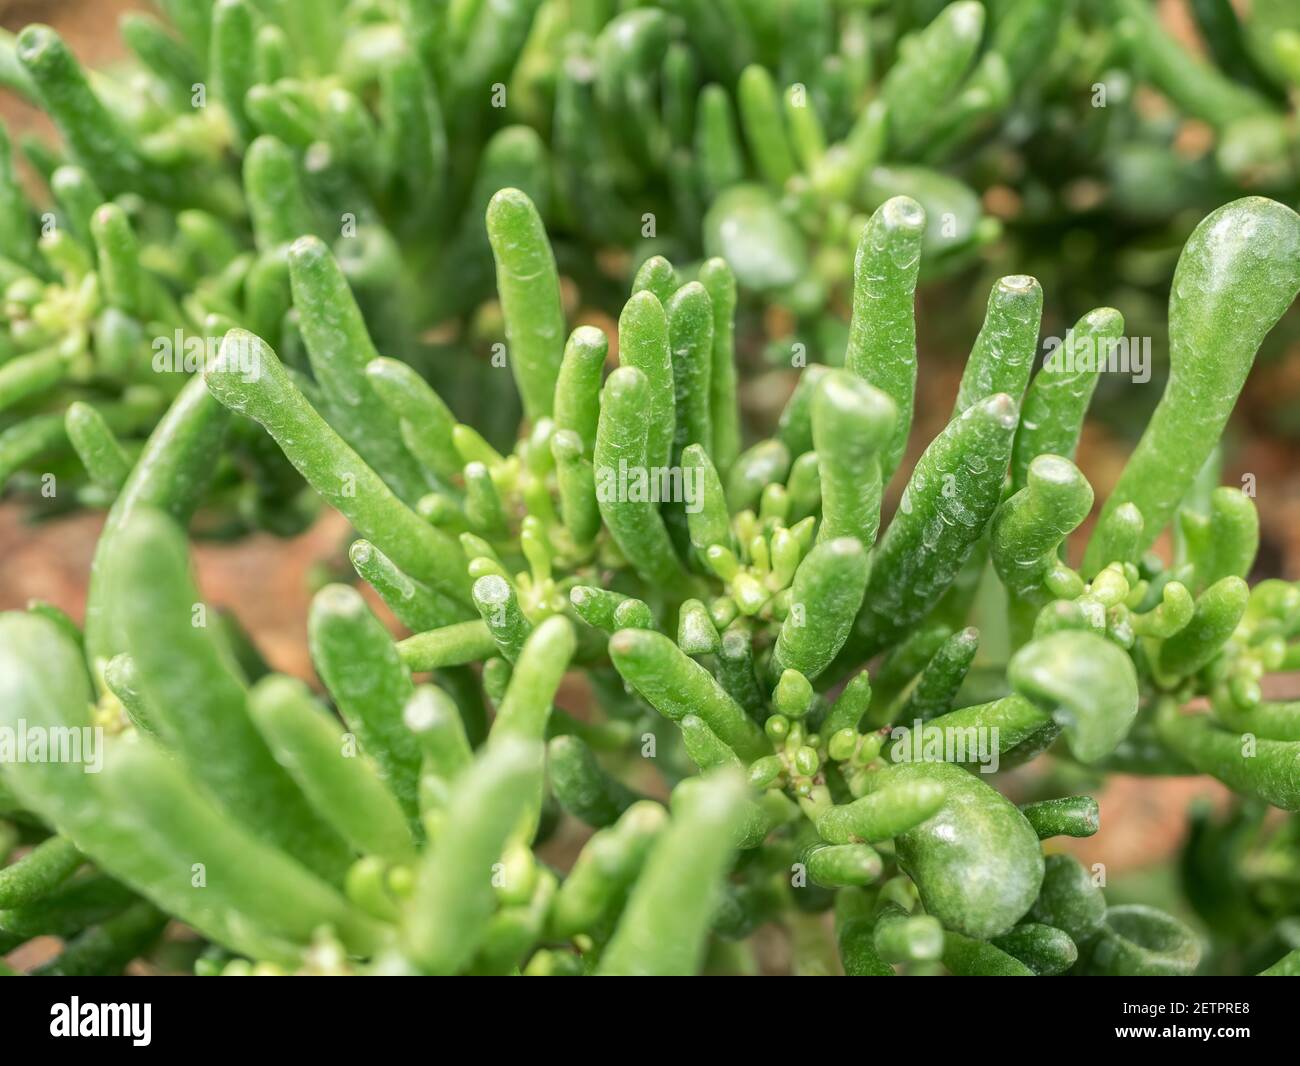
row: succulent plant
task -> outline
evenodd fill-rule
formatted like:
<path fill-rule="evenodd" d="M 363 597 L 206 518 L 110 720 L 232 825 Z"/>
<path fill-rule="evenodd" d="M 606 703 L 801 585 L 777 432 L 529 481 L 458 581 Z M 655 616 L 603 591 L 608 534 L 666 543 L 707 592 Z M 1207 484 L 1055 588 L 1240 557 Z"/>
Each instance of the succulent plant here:
<path fill-rule="evenodd" d="M 0 722 L 14 739 L 84 738 L 102 766 L 66 759 L 0 762 L 0 809 L 26 813 L 50 835 L 0 875 L 0 946 L 48 931 L 71 939 L 54 970 L 111 969 L 146 948 L 170 914 L 210 941 L 202 972 L 666 974 L 753 969 L 744 941 L 767 921 L 796 929 L 800 972 L 1006 974 L 1189 974 L 1199 965 L 1201 940 L 1177 918 L 1141 904 L 1108 905 L 1089 871 L 1039 840 L 1098 832 L 1095 800 L 1070 793 L 1016 807 L 989 774 L 1043 756 L 1096 773 L 1210 774 L 1253 803 L 1300 810 L 1300 707 L 1263 700 L 1259 679 L 1296 661 L 1300 587 L 1275 580 L 1246 585 L 1259 534 L 1250 497 L 1215 487 L 1214 449 L 1261 340 L 1300 290 L 1300 215 L 1262 197 L 1235 201 L 1205 218 L 1183 249 L 1170 300 L 1173 376 L 1077 566 L 1065 548 L 1093 505 L 1093 490 L 1072 459 L 1093 387 L 1124 326 L 1110 308 L 1087 314 L 1066 339 L 1066 359 L 1032 374 L 1043 295 L 1033 277 L 1010 275 L 995 285 L 949 421 L 909 473 L 898 510 L 880 531 L 882 488 L 900 472 L 914 404 L 916 357 L 912 305 L 926 216 L 914 199 L 888 199 L 870 218 L 856 252 L 852 322 L 842 369 L 808 367 L 774 435 L 741 450 L 733 378 L 734 272 L 716 257 L 688 274 L 666 262 L 627 299 L 618 322 L 617 368 L 603 376 L 611 339 L 589 325 L 567 331 L 556 266 L 537 208 L 522 191 L 502 189 L 486 209 L 510 358 L 527 417 L 512 451 L 495 450 L 404 364 L 376 357 L 327 248 L 308 237 L 288 249 L 299 327 L 313 359 L 316 405 L 265 340 L 237 327 L 174 401 L 115 497 L 96 557 L 84 634 L 49 607 L 0 615 Z M 184 529 L 217 463 L 223 431 L 242 416 L 260 422 L 305 480 L 356 528 L 351 563 L 411 635 L 395 641 L 356 588 L 336 583 L 317 592 L 308 621 L 312 656 L 333 707 L 324 707 L 301 682 L 271 673 L 203 604 L 190 574 Z M 538 851 L 555 828 L 557 806 L 597 830 L 564 872 Z M 412 507 L 390 485 L 412 463 L 431 488 Z M 1273 973 L 1295 970 L 1283 936 L 1270 928 Z M 1178 532 L 1170 558 L 1149 549 L 1171 522 Z M 833 908 L 836 932 L 811 917 Z"/>
<path fill-rule="evenodd" d="M 106 500 L 105 485 L 83 479 L 74 455 L 83 436 L 65 420 L 72 403 L 92 404 L 133 452 L 196 366 L 232 325 L 246 328 L 271 343 L 291 369 L 312 377 L 293 304 L 287 246 L 309 234 L 330 245 L 379 351 L 415 366 L 460 414 L 498 445 L 509 442 L 515 398 L 488 391 L 499 376 L 481 372 L 496 339 L 491 254 L 478 221 L 491 195 L 507 185 L 527 191 L 548 223 L 564 273 L 586 307 L 616 315 L 633 274 L 659 270 L 656 252 L 684 264 L 719 255 L 733 263 L 744 307 L 792 310 L 811 356 L 833 362 L 843 346 L 843 317 L 858 234 L 872 210 L 897 193 L 912 195 L 928 210 L 924 270 L 935 277 L 968 263 L 999 231 L 961 175 L 963 148 L 987 135 L 1013 98 L 1032 46 L 1050 49 L 1058 21 L 1046 5 L 1021 3 L 992 19 L 972 0 L 924 13 L 841 8 L 822 0 L 745 7 L 675 2 L 634 6 L 528 0 L 447 6 L 402 2 L 164 3 L 166 21 L 132 12 L 120 24 L 130 61 L 103 71 L 85 71 L 55 31 L 39 24 L 0 39 L 0 84 L 48 113 L 62 139 L 57 148 L 29 136 L 21 148 L 44 188 L 25 190 L 8 139 L 0 137 L 0 481 L 47 489 L 40 476 L 66 478 L 76 491 L 28 493 L 48 511 Z M 214 484 L 208 533 L 296 532 L 315 516 L 314 502 L 260 434 L 241 424 Z M 746 312 L 740 348 L 790 339 Z"/>

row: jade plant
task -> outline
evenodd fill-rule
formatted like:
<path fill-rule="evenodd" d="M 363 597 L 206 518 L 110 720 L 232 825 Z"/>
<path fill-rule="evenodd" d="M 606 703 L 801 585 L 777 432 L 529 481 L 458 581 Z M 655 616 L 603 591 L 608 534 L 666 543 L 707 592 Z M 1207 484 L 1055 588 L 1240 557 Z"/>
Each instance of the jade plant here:
<path fill-rule="evenodd" d="M 315 370 L 298 327 L 286 250 L 295 238 L 314 234 L 329 244 L 356 297 L 377 348 L 418 368 L 460 415 L 498 445 L 510 441 L 514 397 L 489 391 L 500 376 L 477 372 L 498 335 L 492 297 L 492 259 L 478 221 L 491 195 L 505 185 L 526 190 L 548 223 L 563 270 L 586 306 L 616 315 L 631 276 L 656 252 L 683 264 L 721 255 L 733 263 L 742 299 L 788 307 L 813 358 L 834 362 L 843 348 L 843 317 L 857 237 L 870 212 L 891 195 L 908 193 L 928 209 L 924 271 L 934 277 L 969 263 L 999 232 L 962 175 L 965 148 L 988 137 L 1060 27 L 1052 6 L 1026 0 L 987 13 L 978 2 L 870 10 L 818 0 L 750 5 L 581 3 L 559 0 L 444 5 L 409 2 L 165 2 L 165 20 L 133 12 L 120 23 L 129 61 L 102 71 L 84 71 L 60 36 L 44 25 L 0 37 L 0 84 L 46 112 L 62 138 L 58 147 L 28 136 L 20 147 L 41 188 L 23 184 L 14 147 L 0 137 L 0 482 L 47 490 L 42 474 L 74 484 L 75 493 L 30 492 L 48 510 L 104 502 L 116 486 L 82 476 L 84 409 L 67 421 L 72 403 L 90 403 L 134 454 L 194 366 L 232 325 L 262 336 L 308 384 Z M 241 422 L 213 484 L 205 532 L 296 532 L 315 515 L 315 501 L 259 433 Z M 791 339 L 785 327 L 764 338 L 764 327 L 743 329 L 742 350 Z"/>
<path fill-rule="evenodd" d="M 1256 4 L 1243 22 L 1224 0 L 1200 0 L 1191 7 L 1218 67 L 1203 64 L 1165 34 L 1143 0 L 1079 6 L 1048 0 L 840 6 L 826 0 L 736 5 L 515 0 L 491 4 L 206 1 L 162 4 L 166 20 L 132 12 L 120 24 L 130 61 L 104 71 L 83 71 L 56 33 L 39 25 L 0 40 L 0 84 L 48 112 L 63 139 L 57 148 L 27 136 L 22 153 L 45 188 L 30 196 L 19 186 L 9 143 L 0 146 L 0 276 L 5 288 L 0 354 L 0 482 L 52 473 L 78 484 L 44 508 L 103 502 L 104 486 L 82 480 L 65 414 L 72 401 L 93 402 L 116 431 L 139 443 L 205 348 L 234 323 L 265 337 L 295 369 L 305 369 L 283 259 L 288 241 L 309 232 L 328 240 L 356 293 L 377 347 L 420 368 L 458 412 L 500 445 L 513 425 L 514 410 L 460 352 L 496 341 L 489 251 L 476 221 L 490 195 L 507 184 L 529 191 L 556 238 L 561 265 L 589 305 L 616 314 L 626 279 L 655 251 L 683 263 L 714 254 L 733 261 L 741 291 L 796 311 L 797 321 L 768 315 L 762 328 L 785 362 L 792 342 L 833 364 L 844 350 L 842 307 L 857 236 L 870 211 L 895 193 L 914 196 L 927 210 L 924 275 L 943 275 L 984 255 L 1045 277 L 1071 307 L 1115 302 L 1142 336 L 1160 332 L 1151 314 L 1192 220 L 1244 189 L 1292 199 L 1295 149 L 1285 113 L 1298 29 L 1286 3 Z M 314 515 L 314 503 L 262 439 L 244 426 L 215 485 L 219 530 L 294 532 Z M 1185 114 L 1215 127 L 1221 165 L 1185 158 L 1169 144 L 1177 123 L 1130 106 L 1134 84 L 1152 82 Z M 983 191 L 1011 226 L 1005 252 L 989 249 L 1001 223 L 980 206 Z M 159 341 L 180 373 L 154 372 Z"/>
<path fill-rule="evenodd" d="M 1001 223 L 982 209 L 980 191 L 1011 192 L 1020 203 L 1002 261 L 1069 280 L 1061 299 L 1112 298 L 1101 278 L 1138 286 L 1129 303 L 1163 283 L 1185 230 L 1164 226 L 1175 207 L 1204 212 L 1230 190 L 1202 182 L 1189 200 L 1186 181 L 1147 166 L 1111 165 L 1112 200 L 1082 215 L 1068 205 L 1070 184 L 1092 179 L 1096 161 L 1151 157 L 1164 131 L 1133 123 L 1112 75 L 1131 84 L 1134 61 L 1093 12 L 1048 0 L 838 6 L 826 0 L 746 5 L 535 2 L 456 4 L 227 1 L 162 5 L 167 21 L 133 12 L 120 25 L 131 60 L 103 71 L 83 71 L 54 31 L 37 26 L 0 39 L 0 84 L 47 111 L 63 138 L 59 148 L 25 137 L 22 151 L 44 188 L 30 196 L 20 187 L 10 145 L 0 145 L 0 277 L 5 287 L 0 350 L 0 481 L 49 490 L 40 474 L 74 483 L 75 493 L 30 493 L 48 511 L 105 500 L 106 487 L 80 476 L 78 434 L 64 418 L 72 402 L 88 402 L 137 447 L 202 354 L 234 323 L 268 339 L 288 364 L 310 376 L 291 303 L 284 252 L 291 239 L 312 232 L 329 242 L 360 303 L 377 347 L 416 366 L 461 415 L 499 445 L 510 438 L 515 408 L 462 352 L 498 341 L 490 254 L 477 220 L 492 193 L 508 184 L 528 191 L 549 224 L 563 271 L 588 306 L 616 314 L 628 279 L 655 252 L 684 263 L 719 255 L 734 263 L 744 310 L 780 305 L 791 315 L 741 316 L 740 350 L 762 347 L 787 364 L 792 343 L 826 363 L 840 359 L 853 249 L 868 213 L 893 194 L 914 196 L 928 211 L 922 278 L 943 277 L 988 255 Z M 315 515 L 315 504 L 261 436 L 245 425 L 235 432 L 204 523 L 205 532 L 297 531 Z M 1156 193 L 1160 232 L 1130 226 L 1127 187 Z M 1114 89 L 1111 107 L 1086 106 L 1098 83 Z"/>
<path fill-rule="evenodd" d="M 1214 163 L 1224 178 L 1251 188 L 1284 191 L 1296 187 L 1298 157 L 1290 97 L 1300 85 L 1300 18 L 1291 4 L 1270 0 L 1252 5 L 1248 16 L 1242 17 L 1224 0 L 1200 0 L 1190 5 L 1201 37 L 1210 52 L 1207 60 L 1195 55 L 1161 26 L 1154 8 L 1137 0 L 1109 0 L 1110 11 L 1116 19 L 1114 33 L 1138 77 L 1158 89 L 1185 116 L 1208 124 L 1215 134 Z"/>
<path fill-rule="evenodd" d="M 587 228 L 616 232 L 643 217 L 636 207 L 658 188 L 668 191 L 674 224 L 664 241 L 666 254 L 719 255 L 733 262 L 740 287 L 815 317 L 851 274 L 852 252 L 868 213 L 891 195 L 907 192 L 923 203 L 931 214 L 925 270 L 932 276 L 966 262 L 998 233 L 995 220 L 983 217 L 977 195 L 957 178 L 933 168 L 990 127 L 1011 100 L 1014 84 L 1006 56 L 1014 45 L 1002 26 L 987 26 L 984 6 L 971 1 L 947 4 L 928 23 L 913 27 L 897 11 L 889 21 L 815 1 L 790 5 L 784 16 L 761 5 L 748 12 L 726 5 L 684 26 L 685 41 L 675 39 L 673 20 L 663 10 L 637 8 L 613 19 L 586 49 L 581 34 L 568 37 L 569 59 L 557 76 L 554 138 L 561 153 L 567 134 L 606 121 L 614 161 L 626 155 L 638 162 L 620 182 L 620 167 L 572 175 L 567 182 L 581 193 Z M 590 109 L 574 80 L 590 74 L 593 59 L 597 71 Z M 613 93 L 607 84 L 625 67 L 625 85 Z M 876 56 L 883 38 L 893 54 Z M 874 67 L 883 61 L 888 71 L 876 78 Z M 661 108 L 646 107 L 658 92 Z M 730 42 L 720 53 L 714 38 Z"/>
<path fill-rule="evenodd" d="M 361 317 L 296 286 L 303 335 L 331 330 L 316 352 L 320 409 L 264 339 L 238 327 L 176 398 L 118 491 L 96 553 L 84 632 L 48 606 L 0 616 L 0 725 L 27 757 L 0 761 L 0 809 L 34 849 L 0 872 L 0 948 L 46 933 L 66 941 L 45 972 L 110 972 L 152 947 L 169 916 L 205 938 L 199 972 L 634 974 L 753 971 L 748 937 L 768 922 L 790 929 L 799 973 L 1192 974 L 1202 942 L 1179 918 L 1139 903 L 1108 905 L 1095 873 L 1041 841 L 1099 832 L 1098 804 L 1082 789 L 1013 804 L 995 773 L 1041 758 L 1083 773 L 1210 774 L 1252 805 L 1300 810 L 1300 707 L 1263 698 L 1263 676 L 1296 665 L 1300 586 L 1275 580 L 1246 585 L 1259 534 L 1251 497 L 1215 483 L 1214 449 L 1261 340 L 1300 291 L 1300 215 L 1266 198 L 1239 199 L 1206 217 L 1183 249 L 1170 298 L 1170 384 L 1082 553 L 1068 543 L 1095 501 L 1072 458 L 1105 351 L 1124 335 L 1118 313 L 1100 307 L 1070 331 L 1067 362 L 1032 373 L 1043 296 L 1035 279 L 1013 274 L 995 285 L 949 421 L 909 472 L 894 517 L 882 523 L 883 488 L 904 472 L 917 368 L 912 306 L 926 219 L 917 201 L 893 197 L 873 214 L 858 246 L 845 366 L 807 370 L 773 436 L 740 450 L 733 369 L 734 272 L 713 258 L 690 275 L 667 264 L 627 299 L 617 324 L 617 368 L 605 374 L 612 338 L 591 325 L 567 333 L 555 261 L 537 209 L 522 191 L 503 189 L 486 211 L 513 377 L 528 413 L 515 448 L 503 454 L 461 422 L 407 365 L 372 355 Z M 410 635 L 395 640 L 357 587 L 334 583 L 316 593 L 307 623 L 311 653 L 329 705 L 299 681 L 276 673 L 204 604 L 191 576 L 184 530 L 219 459 L 222 435 L 240 416 L 260 422 L 305 479 L 354 526 L 353 567 Z M 1268 974 L 1300 970 L 1285 921 L 1261 931 L 1254 916 Z M 388 486 L 396 455 L 414 458 L 433 488 L 410 507 Z M 596 831 L 571 861 L 548 850 L 561 810 Z M 288 253 L 318 279 L 333 277 L 328 249 L 304 237 Z M 1150 549 L 1172 523 L 1172 552 Z"/>
<path fill-rule="evenodd" d="M 497 5 L 426 55 L 392 8 L 337 3 L 272 5 L 223 0 L 167 5 L 173 28 L 142 12 L 124 15 L 120 29 L 132 60 L 118 69 L 86 72 L 56 32 L 38 24 L 0 42 L 0 83 L 46 111 L 62 138 L 58 149 L 28 138 L 22 147 L 45 189 L 30 198 L 20 183 L 9 139 L 0 137 L 1 271 L 5 290 L 0 399 L 0 484 L 18 470 L 74 477 L 82 440 L 65 415 L 74 402 L 91 402 L 117 432 L 139 442 L 227 328 L 240 324 L 275 342 L 291 361 L 302 346 L 295 329 L 286 249 L 291 240 L 310 233 L 329 239 L 384 351 L 428 368 L 438 351 L 418 339 L 430 326 L 477 307 L 492 266 L 482 234 L 467 224 L 501 185 L 519 185 L 545 201 L 545 148 L 531 129 L 485 122 L 491 103 L 472 86 L 511 66 L 527 29 L 527 4 Z M 222 528 L 297 532 L 315 513 L 294 474 L 259 433 L 233 433 L 227 460 L 213 488 Z M 413 300 L 417 282 L 443 261 L 459 264 L 461 285 L 439 285 L 442 304 Z M 429 68 L 445 49 L 456 49 L 469 82 L 434 90 Z M 475 392 L 458 389 L 452 363 L 442 375 L 445 390 L 471 409 Z M 105 487 L 94 480 L 78 493 L 87 503 L 102 501 Z M 448 124 L 458 151 L 447 152 Z M 412 19 L 427 5 L 408 5 Z"/>
<path fill-rule="evenodd" d="M 997 211 L 1006 235 L 995 261 L 1034 273 L 1062 302 L 1061 311 L 1071 317 L 1102 301 L 1122 309 L 1132 333 L 1161 338 L 1169 274 L 1191 229 L 1209 210 L 1242 195 L 1259 193 L 1293 205 L 1297 196 L 1296 87 L 1300 82 L 1300 15 L 1289 0 L 1234 4 L 1229 0 L 1193 0 L 1175 5 L 1143 0 L 1103 0 L 1097 3 L 1043 4 L 1058 9 L 1061 21 L 1051 53 L 1040 52 L 1034 79 L 1017 78 L 1017 93 L 999 137 L 989 139 L 961 169 L 962 178 L 976 187 L 1011 192 Z"/>

